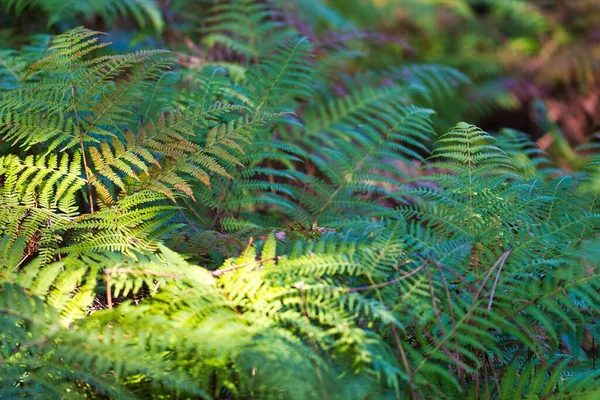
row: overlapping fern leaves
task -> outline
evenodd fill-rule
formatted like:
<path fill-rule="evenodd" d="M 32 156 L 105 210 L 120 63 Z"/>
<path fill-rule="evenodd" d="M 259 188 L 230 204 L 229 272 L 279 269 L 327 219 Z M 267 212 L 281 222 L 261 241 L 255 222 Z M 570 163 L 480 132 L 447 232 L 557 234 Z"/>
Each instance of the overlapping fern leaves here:
<path fill-rule="evenodd" d="M 206 35 L 203 42 L 210 48 L 219 44 L 248 58 L 259 57 L 269 53 L 271 48 L 278 45 L 282 35 L 286 34 L 284 24 L 276 20 L 276 11 L 267 4 L 260 3 L 253 0 L 237 0 L 216 5 L 210 8 L 211 14 L 204 18 L 203 22 L 207 26 L 202 30 Z"/>
<path fill-rule="evenodd" d="M 3 373 L 0 385 L 3 395 L 57 398 L 75 384 L 78 394 L 93 393 L 116 398 L 135 398 L 151 391 L 156 395 L 178 392 L 195 397 L 217 397 L 220 391 L 234 393 L 239 390 L 261 394 L 267 389 L 255 383 L 264 374 L 268 378 L 269 368 L 275 368 L 276 360 L 269 360 L 273 345 L 297 363 L 296 373 L 306 373 L 308 379 L 315 379 L 307 349 L 274 330 L 269 330 L 234 312 L 226 298 L 218 291 L 211 276 L 201 268 L 189 265 L 165 248 L 160 258 L 152 254 L 137 254 L 137 262 L 112 252 L 67 259 L 40 269 L 40 263 L 35 260 L 25 265 L 21 273 L 10 272 L 18 257 L 3 265 L 4 284 L 0 292 L 0 311 L 2 315 Z M 142 289 L 153 289 L 153 300 L 138 308 L 129 302 L 122 303 L 117 310 L 96 311 L 84 318 L 90 307 L 94 308 L 95 293 L 103 289 L 96 285 L 100 265 L 103 266 L 105 289 L 115 296 L 139 294 Z M 267 387 L 278 397 L 293 390 L 292 381 L 280 380 Z M 259 373 L 238 378 L 236 374 L 259 366 Z M 233 363 L 242 369 L 232 370 L 228 367 Z M 186 330 L 185 338 L 180 336 L 181 328 Z"/>
<path fill-rule="evenodd" d="M 83 214 L 108 207 L 122 209 L 123 197 L 141 193 L 129 207 L 137 207 L 183 195 L 195 199 L 189 180 L 210 186 L 210 173 L 231 177 L 221 164 L 223 160 L 236 161 L 241 152 L 240 141 L 248 142 L 248 137 L 231 131 L 228 114 L 235 113 L 240 107 L 220 103 L 184 106 L 174 101 L 172 109 L 162 109 L 160 114 L 148 116 L 146 111 L 152 108 L 151 104 L 140 105 L 140 97 L 158 81 L 173 62 L 172 58 L 164 51 L 148 51 L 120 56 L 108 56 L 91 59 L 87 56 L 93 51 L 105 46 L 98 33 L 80 28 L 53 38 L 44 57 L 28 66 L 28 80 L 19 87 L 3 94 L 1 110 L 3 139 L 31 154 L 22 160 L 11 153 L 2 158 L 4 184 L 3 202 L 23 211 L 11 214 L 14 228 L 5 233 L 33 238 L 44 223 L 44 215 L 52 220 L 62 219 L 72 224 L 68 229 L 86 229 L 102 242 L 102 247 L 122 250 L 128 246 L 112 233 L 101 239 L 97 230 L 127 229 L 123 218 L 109 217 L 109 209 L 89 217 Z M 144 239 L 127 230 L 127 242 L 146 243 Z M 157 232 L 160 225 L 155 225 L 138 213 L 137 219 Z M 261 120 L 241 115 L 236 117 L 254 123 Z M 39 218 L 32 220 L 30 215 L 41 213 Z M 208 132 L 222 132 L 215 137 Z M 78 195 L 88 201 L 76 200 Z"/>
<path fill-rule="evenodd" d="M 569 177 L 551 168 L 537 147 L 513 130 L 494 136 L 463 122 L 437 138 L 433 126 L 433 111 L 411 103 L 457 82 L 423 82 L 428 75 L 413 68 L 413 78 L 347 83 L 348 95 L 333 98 L 312 75 L 320 69 L 307 40 L 293 35 L 269 52 L 249 44 L 242 80 L 218 68 L 168 73 L 175 60 L 165 51 L 94 57 L 92 52 L 104 46 L 99 33 L 79 28 L 53 38 L 46 52 L 0 95 L 0 135 L 5 143 L 0 158 L 0 327 L 0 392 L 8 397 L 215 398 L 499 398 L 547 396 L 593 396 L 598 393 L 598 311 L 600 307 L 597 163 L 591 161 L 587 170 Z M 462 75 L 448 71 L 435 79 L 458 79 Z M 228 18 L 243 18 L 235 11 Z"/>

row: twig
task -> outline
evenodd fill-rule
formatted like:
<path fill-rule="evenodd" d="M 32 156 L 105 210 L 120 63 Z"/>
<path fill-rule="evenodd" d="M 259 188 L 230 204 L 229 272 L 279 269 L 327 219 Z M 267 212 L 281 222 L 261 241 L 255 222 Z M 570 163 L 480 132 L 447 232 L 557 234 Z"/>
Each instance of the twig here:
<path fill-rule="evenodd" d="M 508 256 L 512 251 L 512 249 L 510 249 L 506 252 L 505 252 L 501 258 L 501 262 L 498 269 L 492 289 L 490 296 L 490 298 L 487 309 L 489 311 L 491 311 L 493 301 L 500 275 L 503 266 Z"/>
<path fill-rule="evenodd" d="M 111 286 L 111 275 L 108 273 L 106 273 L 106 295 L 107 305 L 109 309 L 112 309 L 113 307 L 112 301 Z"/>
<path fill-rule="evenodd" d="M 227 268 L 210 272 L 211 274 L 212 275 L 218 277 L 224 274 L 240 268 L 269 261 L 277 260 L 280 258 L 278 257 L 271 257 L 273 258 L 268 258 L 255 261 L 247 262 L 248 263 L 237 264 Z"/>
<path fill-rule="evenodd" d="M 505 251 L 492 267 L 484 279 L 475 296 L 473 300 L 473 305 L 469 311 L 466 317 L 470 317 L 475 307 L 476 302 L 478 301 L 480 296 L 490 277 L 493 272 L 499 265 L 503 265 L 509 255 L 512 251 L 512 249 L 508 249 L 510 250 Z"/>
<path fill-rule="evenodd" d="M 147 270 L 138 270 L 126 268 L 121 268 L 115 267 L 117 268 L 113 268 L 105 269 L 105 273 L 108 276 L 113 273 L 122 273 L 138 275 L 148 275 L 153 276 L 166 277 L 177 278 L 181 276 L 181 275 L 173 273 L 158 272 Z"/>
<path fill-rule="evenodd" d="M 460 325 L 468 323 L 471 316 L 476 308 L 479 298 L 491 275 L 496 268 L 500 263 L 504 263 L 509 254 L 511 253 L 512 249 L 509 249 L 503 253 L 503 254 L 496 262 L 492 267 L 484 279 L 482 283 L 477 291 L 474 296 L 472 302 L 473 303 L 466 315 L 452 327 L 451 334 L 453 334 L 457 330 Z M 448 337 L 447 335 L 430 353 L 431 354 L 440 349 Z M 425 357 L 419 364 L 416 368 L 417 372 L 424 366 L 427 361 L 429 357 Z"/>
<path fill-rule="evenodd" d="M 349 288 L 344 291 L 348 292 L 356 292 L 368 290 L 373 289 L 377 289 L 391 285 L 407 278 L 415 274 L 428 265 L 428 261 L 425 261 L 422 265 L 410 272 L 392 280 L 376 284 L 371 285 L 352 288 Z"/>

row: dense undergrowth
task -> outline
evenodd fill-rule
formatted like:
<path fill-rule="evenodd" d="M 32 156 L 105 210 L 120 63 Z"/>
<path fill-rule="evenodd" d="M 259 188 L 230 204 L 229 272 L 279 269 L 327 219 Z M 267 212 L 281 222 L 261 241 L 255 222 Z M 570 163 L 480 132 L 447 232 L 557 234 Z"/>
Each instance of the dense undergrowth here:
<path fill-rule="evenodd" d="M 0 398 L 210 398 L 221 399 L 472 398 L 595 398 L 600 395 L 599 358 L 600 160 L 591 144 L 578 155 L 578 170 L 564 171 L 524 133 L 508 128 L 490 134 L 458 119 L 446 130 L 435 109 L 458 102 L 466 110 L 471 79 L 459 70 L 439 64 L 400 63 L 382 67 L 367 56 L 374 32 L 332 33 L 329 40 L 304 37 L 316 32 L 278 12 L 293 3 L 219 2 L 187 19 L 186 32 L 204 37 L 195 54 L 182 54 L 182 37 L 164 35 L 176 52 L 143 49 L 115 54 L 108 35 L 81 26 L 51 37 L 24 35 L 26 43 L 0 51 Z M 0 1 L 9 16 L 39 6 L 51 26 L 93 12 L 109 21 L 128 12 L 147 28 L 162 29 L 161 9 L 152 1 L 95 1 L 52 10 L 45 1 Z M 309 21 L 342 18 L 321 2 L 310 1 L 321 14 Z M 383 42 L 403 47 L 399 40 L 377 36 Z"/>

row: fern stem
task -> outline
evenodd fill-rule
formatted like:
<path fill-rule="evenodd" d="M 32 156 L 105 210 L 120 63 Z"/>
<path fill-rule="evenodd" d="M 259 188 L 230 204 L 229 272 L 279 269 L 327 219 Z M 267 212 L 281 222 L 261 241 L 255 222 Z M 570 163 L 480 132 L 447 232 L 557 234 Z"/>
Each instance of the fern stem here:
<path fill-rule="evenodd" d="M 399 352 L 400 352 L 401 361 L 406 373 L 409 378 L 409 386 L 408 384 L 411 399 L 416 397 L 415 396 L 413 388 L 414 382 L 414 375 L 411 370 L 406 354 L 402 346 L 397 330 L 396 326 L 392 325 L 391 330 Z"/>
<path fill-rule="evenodd" d="M 260 103 L 255 110 L 261 110 L 268 100 L 270 94 L 275 88 L 279 82 L 285 71 L 291 63 L 293 58 L 301 44 L 308 40 L 305 38 L 301 38 L 303 39 L 298 40 L 291 51 L 289 51 L 288 55 L 278 74 L 271 84 L 266 93 L 264 93 Z"/>
<path fill-rule="evenodd" d="M 84 166 L 84 170 L 86 178 L 86 184 L 88 191 L 88 199 L 90 206 L 90 213 L 94 213 L 93 197 L 92 193 L 92 189 L 89 175 L 85 152 L 83 144 L 83 140 L 80 128 L 79 131 L 80 132 L 79 139 L 80 147 L 82 154 L 82 158 Z M 79 126 L 79 118 L 77 117 L 78 124 Z"/>
<path fill-rule="evenodd" d="M 296 208 L 295 215 L 293 221 L 292 226 L 295 226 L 296 225 L 300 209 L 302 207 L 303 201 L 308 185 L 308 180 L 303 186 L 303 188 L 298 204 Z"/>
<path fill-rule="evenodd" d="M 88 191 L 88 199 L 90 206 L 90 211 L 93 215 L 94 211 L 92 189 L 91 184 L 83 141 L 83 133 L 77 107 L 75 102 L 76 92 L 76 88 L 74 84 L 71 84 L 71 99 L 73 111 L 75 117 L 78 130 L 78 135 L 81 154 L 82 159 L 84 167 L 84 171 L 86 178 L 86 184 Z M 69 70 L 70 78 L 71 82 L 73 82 L 72 63 L 69 59 Z"/>
<path fill-rule="evenodd" d="M 452 326 L 456 325 L 456 319 L 454 311 L 454 308 L 447 280 L 443 272 L 438 263 L 434 263 L 439 273 L 443 283 L 449 310 Z M 457 335 L 454 335 L 455 351 L 460 360 L 460 353 L 459 349 L 460 349 L 458 341 Z M 459 368 L 458 375 L 459 373 L 459 378 L 462 386 L 463 380 L 463 370 Z"/>

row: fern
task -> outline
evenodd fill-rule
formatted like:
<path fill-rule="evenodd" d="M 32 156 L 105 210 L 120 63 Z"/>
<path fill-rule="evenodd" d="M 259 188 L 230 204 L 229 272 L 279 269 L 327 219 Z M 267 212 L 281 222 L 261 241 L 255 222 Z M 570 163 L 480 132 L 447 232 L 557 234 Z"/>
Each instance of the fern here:
<path fill-rule="evenodd" d="M 37 9 L 46 16 L 49 25 L 54 25 L 71 18 L 84 16 L 99 15 L 109 21 L 113 20 L 118 16 L 130 14 L 142 29 L 149 21 L 153 28 L 159 31 L 163 29 L 164 22 L 162 19 L 159 9 L 155 3 L 149 0 L 130 0 L 125 2 L 112 0 L 94 0 L 84 3 L 76 1 L 66 1 L 58 5 L 51 1 L 43 0 L 3 0 L 0 4 L 1 7 L 14 14 L 19 15 L 30 9 Z"/>
<path fill-rule="evenodd" d="M 18 86 L 23 78 L 25 68 L 27 64 L 27 60 L 15 50 L 2 49 L 4 50 L 0 50 L 0 77 L 2 80 L 2 84 L 0 87 L 0 91 L 11 90 Z"/>
<path fill-rule="evenodd" d="M 248 79 L 251 83 L 253 92 L 257 94 L 257 100 L 255 106 L 258 110 L 277 111 L 285 110 L 286 102 L 291 97 L 307 97 L 311 96 L 310 80 L 311 68 L 307 58 L 310 54 L 310 42 L 304 38 L 294 38 L 289 40 L 261 63 L 248 72 Z"/>
<path fill-rule="evenodd" d="M 203 31 L 206 35 L 202 41 L 209 47 L 221 44 L 250 58 L 257 58 L 264 55 L 286 35 L 283 24 L 277 21 L 274 10 L 266 4 L 262 4 L 254 0 L 231 0 L 215 6 L 211 8 L 211 14 L 202 21 L 208 25 Z"/>
<path fill-rule="evenodd" d="M 198 68 L 160 50 L 113 55 L 101 33 L 80 27 L 54 37 L 45 49 L 3 53 L 10 61 L 0 73 L 7 83 L 0 91 L 0 304 L 0 397 L 87 398 L 443 398 L 592 397 L 598 392 L 597 357 L 600 259 L 597 160 L 592 154 L 583 170 L 570 174 L 557 168 L 525 135 L 509 129 L 493 135 L 464 122 L 437 136 L 436 105 L 452 102 L 469 80 L 455 69 L 427 64 L 355 73 L 336 66 L 305 38 L 283 28 L 268 2 L 232 1 L 207 7 L 208 24 L 189 29 L 207 34 L 208 57 L 223 62 Z M 233 48 L 232 57 L 215 57 L 224 46 Z M 111 17 L 125 8 L 106 11 Z"/>

